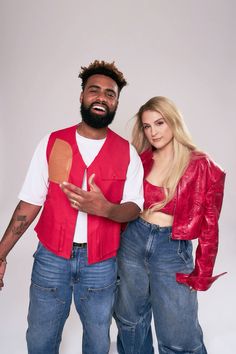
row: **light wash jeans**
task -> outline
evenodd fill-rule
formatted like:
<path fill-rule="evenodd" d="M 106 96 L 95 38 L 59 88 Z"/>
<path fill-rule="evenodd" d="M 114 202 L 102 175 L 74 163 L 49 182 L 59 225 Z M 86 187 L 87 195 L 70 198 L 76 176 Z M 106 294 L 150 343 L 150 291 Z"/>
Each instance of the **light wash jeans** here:
<path fill-rule="evenodd" d="M 160 354 L 206 354 L 201 327 L 200 327 L 197 314 L 198 310 L 197 291 L 191 291 L 187 286 L 177 283 L 175 277 L 176 272 L 190 273 L 193 269 L 192 248 L 191 241 L 171 240 L 171 227 L 161 227 L 149 223 L 140 218 L 128 224 L 122 236 L 118 258 L 118 274 L 120 278 L 115 306 L 115 316 L 118 328 L 118 339 L 117 346 L 119 354 L 153 354 L 154 350 L 152 345 L 151 318 L 153 313 L 159 351 Z"/>
<path fill-rule="evenodd" d="M 32 274 L 32 281 L 30 291 L 30 301 L 28 319 L 27 342 L 29 354 L 58 354 L 60 345 L 63 327 L 68 316 L 73 295 L 76 308 L 81 320 L 83 327 L 83 354 L 108 354 L 110 345 L 109 329 L 111 323 L 115 292 L 116 290 L 117 270 L 116 257 L 105 261 L 90 265 L 87 264 L 87 248 L 74 247 L 71 259 L 66 259 L 59 257 L 47 250 L 39 243 L 38 249 L 34 255 L 34 264 Z M 75 352 L 78 352 L 78 348 L 75 348 Z"/>

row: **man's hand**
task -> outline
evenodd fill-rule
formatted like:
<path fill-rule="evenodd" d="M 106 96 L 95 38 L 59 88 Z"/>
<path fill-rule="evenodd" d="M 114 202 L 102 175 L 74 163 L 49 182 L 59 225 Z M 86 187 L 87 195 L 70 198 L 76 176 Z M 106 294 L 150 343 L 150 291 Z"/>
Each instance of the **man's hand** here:
<path fill-rule="evenodd" d="M 72 207 L 73 208 L 86 213 L 99 216 L 105 217 L 109 217 L 109 212 L 112 206 L 112 205 L 104 196 L 99 187 L 95 184 L 94 179 L 95 175 L 93 173 L 90 177 L 88 182 L 90 187 L 90 191 L 85 191 L 78 187 L 72 184 L 64 181 L 61 185 L 62 190 L 66 195 Z"/>
<path fill-rule="evenodd" d="M 2 290 L 3 285 L 4 287 L 3 279 L 5 272 L 6 268 L 6 264 L 7 264 L 6 260 L 0 259 L 0 290 Z"/>
<path fill-rule="evenodd" d="M 140 212 L 140 208 L 133 202 L 127 202 L 120 204 L 116 204 L 112 203 L 105 198 L 102 192 L 99 187 L 95 184 L 94 180 L 95 174 L 92 174 L 88 181 L 90 187 L 90 191 L 85 191 L 78 187 L 72 184 L 64 181 L 61 185 L 62 190 L 66 195 L 70 203 L 73 208 L 89 214 L 95 215 L 108 218 L 116 222 L 120 223 L 127 222 L 133 220 L 138 217 Z"/>

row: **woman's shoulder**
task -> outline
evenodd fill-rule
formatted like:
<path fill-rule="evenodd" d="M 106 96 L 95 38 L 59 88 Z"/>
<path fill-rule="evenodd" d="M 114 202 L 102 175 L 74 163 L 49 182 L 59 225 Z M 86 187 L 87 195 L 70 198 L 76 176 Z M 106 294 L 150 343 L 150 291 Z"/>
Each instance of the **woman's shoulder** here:
<path fill-rule="evenodd" d="M 225 175 L 225 173 L 222 167 L 213 160 L 207 153 L 199 151 L 193 151 L 191 153 L 189 165 L 189 169 L 199 169 L 202 171 L 214 176 L 215 178 L 220 177 Z"/>

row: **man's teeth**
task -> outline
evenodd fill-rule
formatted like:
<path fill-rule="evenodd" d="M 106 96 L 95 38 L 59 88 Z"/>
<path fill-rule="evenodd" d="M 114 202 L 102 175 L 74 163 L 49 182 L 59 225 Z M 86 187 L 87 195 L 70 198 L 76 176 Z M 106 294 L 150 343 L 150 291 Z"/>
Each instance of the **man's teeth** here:
<path fill-rule="evenodd" d="M 105 112 L 107 110 L 105 108 L 99 105 L 94 105 L 93 108 L 97 110 Z"/>

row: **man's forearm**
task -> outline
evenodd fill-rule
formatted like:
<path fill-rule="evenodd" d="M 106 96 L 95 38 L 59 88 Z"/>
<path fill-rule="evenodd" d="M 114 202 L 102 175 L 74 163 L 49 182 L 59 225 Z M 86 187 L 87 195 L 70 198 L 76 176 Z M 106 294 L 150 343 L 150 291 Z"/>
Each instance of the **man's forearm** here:
<path fill-rule="evenodd" d="M 128 222 L 137 218 L 140 212 L 140 208 L 133 202 L 126 202 L 122 204 L 115 204 L 108 202 L 108 204 L 104 216 L 114 221 L 122 223 L 124 222 Z"/>
<path fill-rule="evenodd" d="M 114 221 L 122 223 L 127 222 L 133 220 L 139 216 L 140 209 L 136 203 L 132 202 L 127 202 L 120 204 L 116 204 L 111 202 L 106 199 L 101 191 L 94 182 L 89 184 L 91 189 L 90 191 L 85 191 L 78 187 L 68 182 L 64 182 L 61 187 L 63 191 L 66 195 L 70 203 L 72 208 L 84 212 L 88 214 L 95 215 L 108 218 Z"/>
<path fill-rule="evenodd" d="M 5 259 L 9 252 L 24 233 L 33 221 L 39 212 L 42 207 L 38 206 L 24 202 L 25 201 L 20 201 L 15 210 L 12 216 L 12 218 L 6 230 L 0 243 L 0 259 Z"/>

